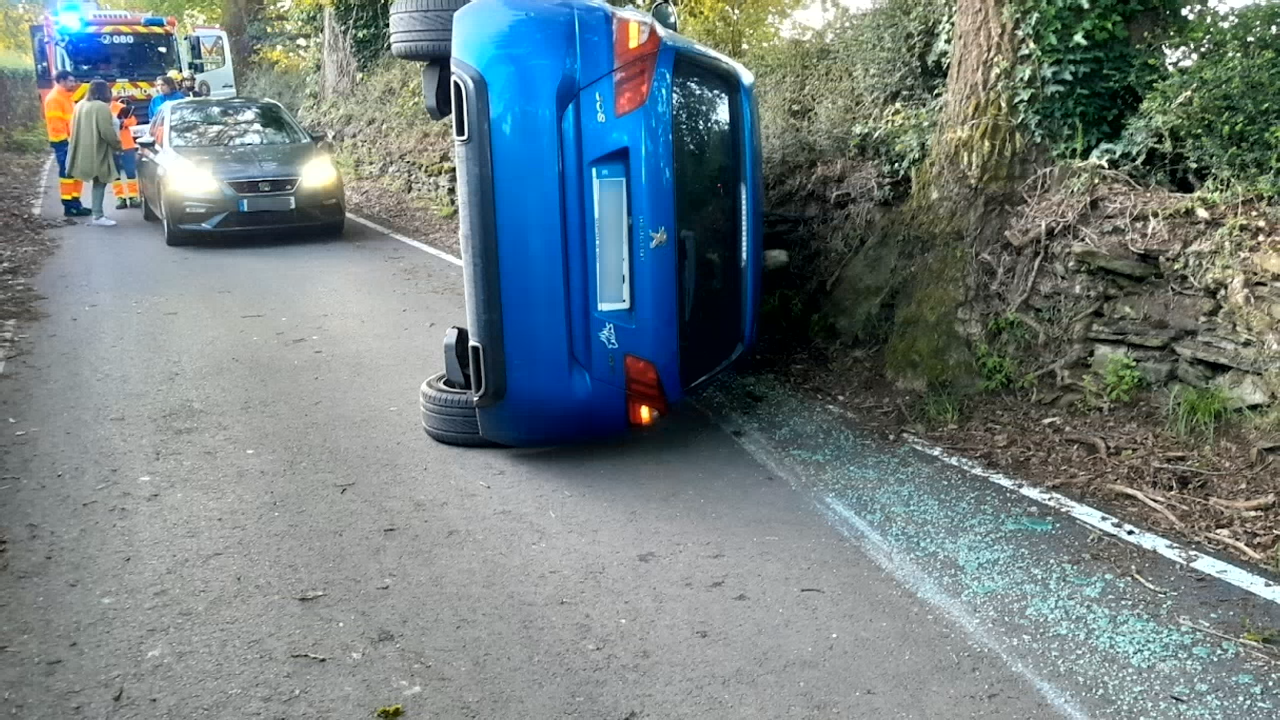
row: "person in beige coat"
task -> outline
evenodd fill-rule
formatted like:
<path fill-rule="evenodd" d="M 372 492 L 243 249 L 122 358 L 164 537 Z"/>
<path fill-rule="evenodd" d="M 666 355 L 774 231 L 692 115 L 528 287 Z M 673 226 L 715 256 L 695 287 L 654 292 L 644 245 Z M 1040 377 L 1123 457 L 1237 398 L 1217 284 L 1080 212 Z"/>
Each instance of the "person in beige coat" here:
<path fill-rule="evenodd" d="M 119 130 L 110 108 L 112 97 L 110 85 L 101 79 L 91 82 L 85 99 L 76 106 L 72 119 L 67 168 L 70 176 L 91 185 L 91 207 L 93 219 L 91 225 L 106 227 L 117 225 L 115 221 L 105 217 L 103 201 L 107 185 L 115 179 L 118 173 L 113 160 L 114 154 L 122 149 Z"/>

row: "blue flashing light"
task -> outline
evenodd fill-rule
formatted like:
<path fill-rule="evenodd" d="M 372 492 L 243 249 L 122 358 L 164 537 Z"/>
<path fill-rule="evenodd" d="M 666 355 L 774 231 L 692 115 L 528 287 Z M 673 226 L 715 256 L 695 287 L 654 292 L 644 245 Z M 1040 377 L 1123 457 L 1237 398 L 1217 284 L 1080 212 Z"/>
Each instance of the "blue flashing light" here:
<path fill-rule="evenodd" d="M 75 11 L 60 11 L 57 16 L 57 24 L 62 27 L 71 30 L 80 30 L 84 24 L 84 20 L 80 13 Z"/>
<path fill-rule="evenodd" d="M 164 17 L 143 17 L 141 23 L 144 26 L 165 26 L 166 23 Z"/>

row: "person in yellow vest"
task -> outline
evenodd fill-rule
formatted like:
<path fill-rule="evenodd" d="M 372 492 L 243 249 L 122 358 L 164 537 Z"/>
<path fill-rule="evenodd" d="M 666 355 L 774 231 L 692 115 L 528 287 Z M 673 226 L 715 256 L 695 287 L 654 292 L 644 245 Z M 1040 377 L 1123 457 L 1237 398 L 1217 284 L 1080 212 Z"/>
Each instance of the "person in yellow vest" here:
<path fill-rule="evenodd" d="M 116 209 L 135 208 L 140 207 L 137 178 L 137 146 L 130 128 L 137 125 L 137 119 L 133 114 L 133 107 L 126 100 L 114 100 L 111 104 L 111 113 L 120 122 L 121 151 L 116 154 L 115 161 L 120 174 L 113 184 L 113 192 L 116 198 Z"/>
<path fill-rule="evenodd" d="M 71 129 L 71 122 L 75 107 L 74 95 L 80 84 L 70 71 L 62 70 L 55 75 L 55 86 L 46 96 L 44 102 L 44 110 L 48 140 L 55 154 L 58 166 L 60 182 L 60 194 L 65 216 L 72 217 L 83 217 L 91 214 L 91 210 L 82 206 L 81 199 L 82 183 L 69 174 L 67 166 L 67 158 Z"/>

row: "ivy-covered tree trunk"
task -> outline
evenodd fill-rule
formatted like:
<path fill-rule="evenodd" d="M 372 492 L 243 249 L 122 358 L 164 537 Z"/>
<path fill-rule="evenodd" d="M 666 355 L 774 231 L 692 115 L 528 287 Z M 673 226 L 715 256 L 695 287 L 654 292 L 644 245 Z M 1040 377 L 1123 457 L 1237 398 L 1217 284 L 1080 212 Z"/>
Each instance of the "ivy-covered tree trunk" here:
<path fill-rule="evenodd" d="M 908 211 L 915 241 L 914 264 L 906 269 L 906 285 L 897 305 L 886 358 L 888 371 L 901 383 L 915 387 L 953 383 L 973 375 L 973 364 L 966 339 L 959 328 L 959 311 L 968 296 L 974 246 L 1002 231 L 1004 205 L 1019 179 L 1023 146 L 1015 121 L 1005 75 L 1015 60 L 1015 32 L 1005 13 L 1008 0 L 959 0 L 956 11 L 951 58 L 944 103 L 927 159 L 916 175 Z"/>
<path fill-rule="evenodd" d="M 257 29 L 256 25 L 262 20 L 265 4 L 264 0 L 222 0 L 222 26 L 229 36 L 231 56 L 238 75 L 251 66 L 255 44 L 253 34 Z"/>
<path fill-rule="evenodd" d="M 357 79 L 357 61 L 353 50 L 352 32 L 341 24 L 332 6 L 324 9 L 321 97 L 325 100 L 343 96 L 351 92 Z"/>

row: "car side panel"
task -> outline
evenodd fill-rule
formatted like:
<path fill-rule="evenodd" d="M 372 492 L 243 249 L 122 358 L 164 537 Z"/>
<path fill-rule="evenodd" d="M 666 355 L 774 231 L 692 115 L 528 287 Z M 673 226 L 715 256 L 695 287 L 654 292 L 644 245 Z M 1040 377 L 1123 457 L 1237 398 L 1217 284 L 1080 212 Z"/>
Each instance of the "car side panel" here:
<path fill-rule="evenodd" d="M 626 429 L 625 408 L 621 389 L 598 384 L 573 353 L 570 263 L 568 259 L 562 167 L 576 161 L 577 149 L 562 142 L 562 119 L 578 93 L 577 13 L 573 5 L 530 0 L 477 1 L 460 8 L 454 19 L 454 59 L 478 71 L 487 87 L 489 131 L 502 320 L 505 395 L 498 403 L 478 407 L 481 429 L 486 438 L 508 445 L 533 445 L 612 434 Z M 474 312 L 472 298 L 468 296 L 468 313 Z"/>

